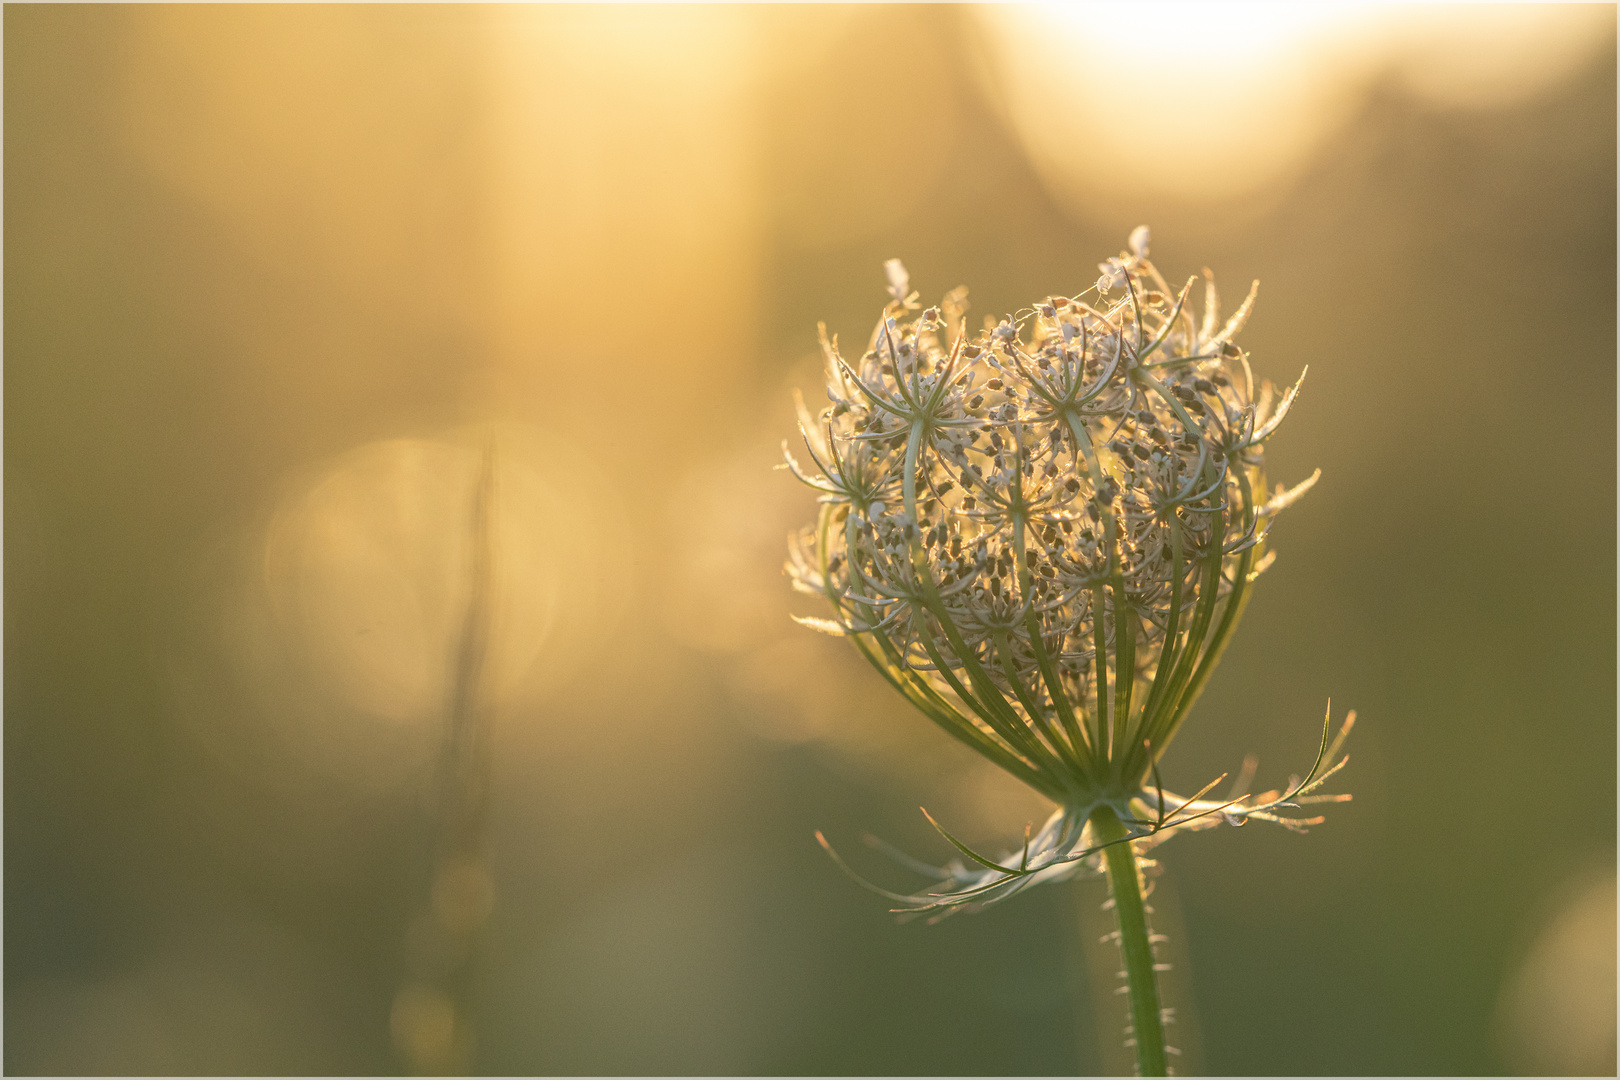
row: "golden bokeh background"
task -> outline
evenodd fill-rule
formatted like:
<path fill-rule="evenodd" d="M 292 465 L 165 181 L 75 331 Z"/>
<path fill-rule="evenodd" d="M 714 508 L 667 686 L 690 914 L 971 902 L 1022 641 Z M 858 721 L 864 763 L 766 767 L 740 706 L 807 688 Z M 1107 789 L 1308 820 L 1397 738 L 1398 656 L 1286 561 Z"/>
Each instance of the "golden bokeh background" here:
<path fill-rule="evenodd" d="M 1168 844 L 1158 894 L 1184 1071 L 1236 1074 L 1604 1073 L 1615 1066 L 1615 12 L 1608 5 L 1103 5 L 1099 6 L 14 6 L 5 11 L 5 1070 L 26 1073 L 480 1073 L 1055 1074 L 1126 1069 L 1108 956 L 1095 947 L 1100 883 L 1048 888 L 979 915 L 901 926 L 818 852 L 820 828 L 886 881 L 904 876 L 857 844 L 870 831 L 930 859 L 947 854 L 915 809 L 923 803 L 972 843 L 1010 843 L 1045 807 L 912 714 L 844 644 L 803 630 L 781 569 L 786 534 L 812 513 L 813 495 L 775 469 L 794 386 L 817 398 L 816 321 L 858 339 L 881 310 L 884 258 L 903 257 L 925 299 L 965 282 L 977 315 L 1083 287 L 1142 221 L 1166 270 L 1264 283 L 1245 343 L 1273 380 L 1312 375 L 1270 458 L 1278 479 L 1325 476 L 1275 534 L 1280 557 L 1167 765 L 1166 785 L 1194 789 L 1257 750 L 1264 785 L 1301 766 L 1326 698 L 1361 712 L 1345 784 L 1357 797 L 1311 835 L 1225 829 Z"/>

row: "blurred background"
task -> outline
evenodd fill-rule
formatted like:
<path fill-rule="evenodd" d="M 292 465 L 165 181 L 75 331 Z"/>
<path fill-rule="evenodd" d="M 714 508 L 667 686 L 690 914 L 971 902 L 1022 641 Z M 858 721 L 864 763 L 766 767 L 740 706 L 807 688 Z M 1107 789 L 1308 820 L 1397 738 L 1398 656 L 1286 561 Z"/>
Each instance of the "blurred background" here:
<path fill-rule="evenodd" d="M 1171 279 L 1212 266 L 1232 294 L 1263 281 L 1245 344 L 1271 379 L 1312 373 L 1270 456 L 1275 479 L 1324 478 L 1273 534 L 1280 557 L 1164 769 L 1168 787 L 1193 790 L 1257 751 L 1267 787 L 1308 764 L 1326 699 L 1361 713 L 1342 787 L 1357 797 L 1306 838 L 1261 826 L 1182 837 L 1163 848 L 1157 901 L 1184 1071 L 1235 1074 L 1613 1073 L 1615 1068 L 1615 16 L 1613 6 L 786 7 L 72 6 L 5 9 L 4 561 L 5 1071 L 32 1073 L 481 1073 L 1044 1074 L 1128 1070 L 1110 958 L 1096 948 L 1101 882 L 1045 888 L 981 914 L 899 925 L 816 849 L 816 828 L 885 884 L 917 883 L 859 843 L 868 831 L 930 860 L 948 855 L 919 804 L 972 843 L 1009 845 L 1049 808 L 910 713 L 847 646 L 788 621 L 816 611 L 782 577 L 785 535 L 813 514 L 813 495 L 773 468 L 792 425 L 791 388 L 819 398 L 815 322 L 859 341 L 885 301 L 882 259 L 901 256 L 926 301 L 967 283 L 976 317 L 1084 287 L 1143 221 Z"/>

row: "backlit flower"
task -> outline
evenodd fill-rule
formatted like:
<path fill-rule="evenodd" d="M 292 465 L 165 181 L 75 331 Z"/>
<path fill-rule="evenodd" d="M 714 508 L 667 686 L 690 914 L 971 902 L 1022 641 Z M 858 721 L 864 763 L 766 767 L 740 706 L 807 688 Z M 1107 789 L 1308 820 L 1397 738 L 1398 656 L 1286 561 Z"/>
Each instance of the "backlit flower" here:
<path fill-rule="evenodd" d="M 938 726 L 1058 804 L 1053 818 L 1012 857 L 985 859 L 946 835 L 964 857 L 938 870 L 940 888 L 918 895 L 886 894 L 909 909 L 942 910 L 998 900 L 1038 881 L 1062 878 L 1098 865 L 1086 820 L 1096 807 L 1110 805 L 1144 847 L 1177 831 L 1256 818 L 1300 827 L 1311 822 L 1277 812 L 1307 802 L 1342 798 L 1312 794 L 1330 774 L 1353 713 L 1305 777 L 1282 791 L 1251 797 L 1244 775 L 1229 800 L 1174 796 L 1157 783 L 1157 763 L 1221 658 L 1256 579 L 1273 561 L 1265 539 L 1275 516 L 1314 485 L 1318 474 L 1291 488 L 1267 489 L 1263 447 L 1296 401 L 1300 383 L 1280 394 L 1253 377 L 1248 356 L 1235 342 L 1254 306 L 1258 282 L 1230 317 L 1222 320 L 1214 277 L 1204 270 L 1199 313 L 1190 301 L 1199 277 L 1174 290 L 1147 258 L 1149 230 L 1140 227 L 1125 250 L 1105 261 L 1096 291 L 1045 298 L 970 335 L 966 330 L 962 289 L 920 312 L 898 259 L 885 265 L 891 299 L 859 358 L 848 358 L 822 330 L 829 405 L 814 416 L 798 402 L 810 468 L 786 454 L 792 473 L 821 493 L 818 521 L 793 539 L 788 567 L 796 588 L 828 602 L 832 616 L 800 621 L 849 638 L 892 685 Z"/>

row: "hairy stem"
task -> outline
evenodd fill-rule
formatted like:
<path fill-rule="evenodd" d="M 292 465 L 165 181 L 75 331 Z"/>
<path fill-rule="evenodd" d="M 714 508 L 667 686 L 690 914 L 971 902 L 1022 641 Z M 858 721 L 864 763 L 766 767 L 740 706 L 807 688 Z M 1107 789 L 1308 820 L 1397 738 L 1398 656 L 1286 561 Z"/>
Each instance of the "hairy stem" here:
<path fill-rule="evenodd" d="M 1167 1076 L 1167 1054 L 1153 953 L 1147 922 L 1138 863 L 1132 844 L 1124 839 L 1129 834 L 1112 808 L 1102 805 L 1092 813 L 1090 820 L 1098 843 L 1108 844 L 1104 852 L 1129 991 L 1130 1011 L 1139 1076 Z"/>

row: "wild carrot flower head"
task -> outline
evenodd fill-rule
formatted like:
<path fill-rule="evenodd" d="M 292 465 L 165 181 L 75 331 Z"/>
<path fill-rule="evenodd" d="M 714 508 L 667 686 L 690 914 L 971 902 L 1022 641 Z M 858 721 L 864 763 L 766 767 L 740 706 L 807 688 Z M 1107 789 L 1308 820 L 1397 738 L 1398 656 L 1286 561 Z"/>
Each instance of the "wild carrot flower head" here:
<path fill-rule="evenodd" d="M 915 909 L 949 908 L 1000 899 L 1036 881 L 1073 875 L 1094 858 L 1084 826 L 1090 811 L 1107 803 L 1143 837 L 1253 817 L 1303 825 L 1274 811 L 1312 797 L 1350 724 L 1290 791 L 1218 802 L 1174 797 L 1158 785 L 1156 765 L 1221 657 L 1256 579 L 1273 560 L 1265 540 L 1272 521 L 1318 479 L 1267 492 L 1263 449 L 1296 400 L 1300 383 L 1280 395 L 1255 377 L 1236 339 L 1254 307 L 1258 281 L 1229 319 L 1222 320 L 1214 276 L 1203 271 L 1200 311 L 1190 302 L 1198 277 L 1174 290 L 1148 258 L 1149 232 L 1141 226 L 1084 293 L 1046 298 L 968 334 L 963 289 L 922 310 L 898 259 L 885 264 L 891 298 L 860 357 L 847 357 L 822 329 L 829 406 L 813 417 L 799 400 L 800 426 L 814 469 L 806 469 L 784 448 L 790 470 L 821 494 L 818 520 L 793 539 L 788 567 L 796 588 L 828 602 L 832 616 L 799 621 L 850 640 L 896 689 L 939 726 L 1059 805 L 1014 866 L 979 856 L 945 835 L 972 862 L 939 869 L 943 890 L 893 898 Z"/>

